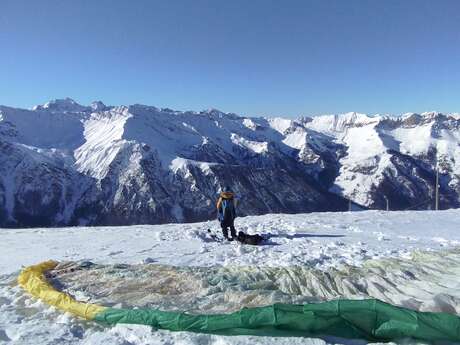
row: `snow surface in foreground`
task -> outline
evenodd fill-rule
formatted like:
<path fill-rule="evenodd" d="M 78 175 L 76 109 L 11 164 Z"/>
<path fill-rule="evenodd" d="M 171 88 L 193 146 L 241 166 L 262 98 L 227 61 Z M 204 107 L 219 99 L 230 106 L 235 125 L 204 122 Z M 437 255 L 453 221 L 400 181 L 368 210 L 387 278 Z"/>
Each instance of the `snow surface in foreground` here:
<path fill-rule="evenodd" d="M 237 229 L 252 233 L 270 233 L 271 237 L 269 244 L 257 247 L 239 245 L 235 243 L 217 243 L 210 238 L 206 230 L 209 228 L 217 233 L 217 222 L 146 226 L 82 228 L 31 229 L 0 229 L 0 342 L 47 344 L 172 344 L 266 344 L 275 342 L 279 344 L 323 344 L 327 343 L 358 344 L 366 342 L 325 339 L 242 337 L 228 337 L 194 334 L 183 332 L 152 331 L 149 327 L 121 325 L 109 328 L 83 321 L 57 311 L 31 298 L 17 287 L 15 279 L 21 267 L 45 260 L 73 261 L 88 260 L 102 264 L 126 263 L 131 264 L 151 263 L 180 266 L 222 267 L 247 266 L 256 268 L 265 266 L 270 268 L 300 266 L 318 272 L 353 266 L 365 268 L 370 259 L 383 262 L 388 258 L 404 261 L 405 269 L 412 258 L 412 252 L 419 250 L 432 251 L 447 250 L 457 254 L 456 247 L 460 245 L 460 233 L 458 229 L 460 210 L 434 212 L 384 212 L 372 211 L 349 213 L 321 213 L 294 215 L 269 215 L 236 219 Z M 450 300 L 441 299 L 441 303 L 457 306 L 460 299 L 460 286 L 455 279 L 446 279 Z M 435 283 L 427 280 L 426 287 L 421 295 L 426 299 Z M 411 296 L 418 294 L 412 285 L 412 291 L 400 291 Z"/>

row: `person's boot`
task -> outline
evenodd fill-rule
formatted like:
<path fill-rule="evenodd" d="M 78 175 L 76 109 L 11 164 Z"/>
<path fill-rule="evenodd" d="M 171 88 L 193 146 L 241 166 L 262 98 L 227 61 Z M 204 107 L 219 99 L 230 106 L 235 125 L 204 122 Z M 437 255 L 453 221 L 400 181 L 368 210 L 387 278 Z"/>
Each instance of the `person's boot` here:
<path fill-rule="evenodd" d="M 236 240 L 237 238 L 236 229 L 232 226 L 231 225 L 230 230 L 232 238 L 232 240 Z"/>
<path fill-rule="evenodd" d="M 228 235 L 228 229 L 223 227 L 222 228 L 222 229 L 223 236 L 226 240 L 231 241 L 233 240 L 229 238 Z"/>

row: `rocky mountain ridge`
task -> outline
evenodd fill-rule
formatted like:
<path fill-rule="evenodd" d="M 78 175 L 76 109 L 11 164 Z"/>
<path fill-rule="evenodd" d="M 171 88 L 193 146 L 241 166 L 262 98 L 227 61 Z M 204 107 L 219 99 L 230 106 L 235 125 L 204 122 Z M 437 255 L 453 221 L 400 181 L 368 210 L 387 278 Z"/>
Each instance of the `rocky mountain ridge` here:
<path fill-rule="evenodd" d="M 183 112 L 143 105 L 107 106 L 98 101 L 86 107 L 70 99 L 52 101 L 29 110 L 0 106 L 0 227 L 83 225 L 116 225 L 197 221 L 215 218 L 214 202 L 221 187 L 229 184 L 240 198 L 239 215 L 347 210 L 349 198 L 357 205 L 369 208 L 384 208 L 388 199 L 392 209 L 426 209 L 433 204 L 436 158 L 439 163 L 441 208 L 459 207 L 460 116 L 436 113 L 406 114 L 400 117 L 375 116 L 353 113 L 295 119 L 245 117 L 212 109 L 200 112 Z"/>

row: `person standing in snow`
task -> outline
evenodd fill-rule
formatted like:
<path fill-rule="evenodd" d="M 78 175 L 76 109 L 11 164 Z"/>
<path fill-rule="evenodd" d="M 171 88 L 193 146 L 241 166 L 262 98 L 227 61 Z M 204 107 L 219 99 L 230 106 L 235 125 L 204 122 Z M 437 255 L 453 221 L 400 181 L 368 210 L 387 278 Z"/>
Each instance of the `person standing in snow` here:
<path fill-rule="evenodd" d="M 236 201 L 234 193 L 231 191 L 230 187 L 225 187 L 223 191 L 221 192 L 217 203 L 218 219 L 220 222 L 224 237 L 228 240 L 234 240 L 237 236 L 236 231 L 234 225 L 234 220 L 236 217 Z M 228 228 L 230 228 L 232 238 L 230 239 L 228 236 Z"/>

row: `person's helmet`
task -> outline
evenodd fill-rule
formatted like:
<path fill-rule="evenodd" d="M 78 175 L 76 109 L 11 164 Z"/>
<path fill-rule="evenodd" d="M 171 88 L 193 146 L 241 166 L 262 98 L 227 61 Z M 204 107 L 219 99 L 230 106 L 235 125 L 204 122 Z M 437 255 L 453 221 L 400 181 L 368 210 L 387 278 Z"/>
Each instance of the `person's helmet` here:
<path fill-rule="evenodd" d="M 223 191 L 226 192 L 231 192 L 232 191 L 230 185 L 229 187 L 228 185 L 224 187 Z"/>

